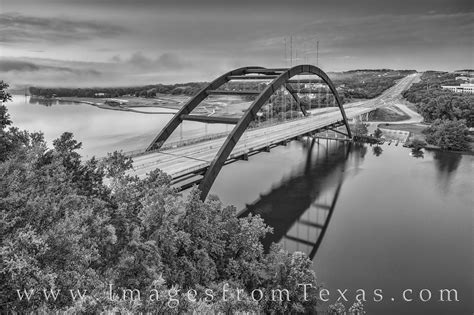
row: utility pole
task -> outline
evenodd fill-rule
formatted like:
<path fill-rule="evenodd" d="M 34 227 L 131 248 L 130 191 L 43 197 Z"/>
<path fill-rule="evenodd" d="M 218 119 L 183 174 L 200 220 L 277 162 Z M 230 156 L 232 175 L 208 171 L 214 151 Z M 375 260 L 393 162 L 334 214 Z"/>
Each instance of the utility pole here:
<path fill-rule="evenodd" d="M 295 54 L 295 65 L 299 64 L 298 63 L 298 45 L 296 45 Z"/>
<path fill-rule="evenodd" d="M 317 45 L 316 50 L 316 66 L 319 66 L 319 40 L 317 40 L 316 45 L 317 43 L 316 47 Z"/>
<path fill-rule="evenodd" d="M 290 67 L 292 67 L 293 57 L 293 51 L 292 40 L 292 36 L 290 36 Z"/>
<path fill-rule="evenodd" d="M 306 59 L 306 41 L 303 40 L 303 63 L 306 64 L 307 64 Z"/>

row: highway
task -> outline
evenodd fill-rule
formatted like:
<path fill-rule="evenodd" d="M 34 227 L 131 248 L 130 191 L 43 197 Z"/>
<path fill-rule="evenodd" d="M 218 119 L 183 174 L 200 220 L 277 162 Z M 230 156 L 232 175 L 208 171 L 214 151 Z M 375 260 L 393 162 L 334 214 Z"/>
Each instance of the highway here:
<path fill-rule="evenodd" d="M 133 157 L 133 169 L 130 173 L 141 178 L 154 169 L 158 168 L 170 175 L 173 179 L 204 170 L 209 166 L 224 142 L 226 138 L 224 137 L 179 147 L 166 149 L 159 151 L 147 153 Z M 321 128 L 338 122 L 342 120 L 340 110 L 336 107 L 330 109 L 312 110 L 310 115 L 306 117 L 289 121 L 266 127 L 247 130 L 234 148 L 229 159 L 237 158 L 246 154 L 260 150 Z M 401 92 L 410 86 L 420 74 L 412 74 L 402 79 L 378 97 L 370 100 L 345 104 L 344 108 L 348 119 L 370 112 L 379 107 L 388 106 L 397 101 Z"/>

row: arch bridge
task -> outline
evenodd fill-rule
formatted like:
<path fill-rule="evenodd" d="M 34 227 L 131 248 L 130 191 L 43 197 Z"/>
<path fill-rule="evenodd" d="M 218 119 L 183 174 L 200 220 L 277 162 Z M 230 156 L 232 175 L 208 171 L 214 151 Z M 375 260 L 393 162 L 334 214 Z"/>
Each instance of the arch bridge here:
<path fill-rule="evenodd" d="M 153 140 L 145 151 L 134 156 L 134 173 L 141 177 L 153 169 L 159 168 L 171 176 L 173 184 L 182 190 L 198 183 L 201 194 L 201 199 L 205 200 L 213 184 L 224 165 L 242 159 L 247 159 L 251 155 L 261 152 L 267 152 L 273 147 L 284 144 L 299 137 L 331 129 L 349 139 L 352 137 L 347 118 L 358 116 L 374 110 L 374 106 L 356 106 L 344 108 L 335 86 L 321 69 L 312 65 L 299 65 L 289 68 L 244 67 L 225 73 L 210 83 L 187 101 Z M 171 145 L 165 143 L 179 126 L 186 121 L 233 125 L 232 130 L 217 138 L 210 138 L 202 141 Z M 212 95 L 237 95 L 246 97 L 253 96 L 253 101 L 240 117 L 201 115 L 196 113 L 196 108 Z M 292 98 L 301 113 L 298 118 L 281 121 L 277 124 L 263 124 L 259 127 L 255 127 L 255 121 L 259 120 L 265 107 L 272 101 L 272 97 L 284 90 L 284 95 Z M 319 93 L 325 93 L 331 96 L 334 104 L 333 109 L 323 108 L 310 115 L 308 107 L 302 99 L 308 93 L 313 95 Z M 228 86 L 230 82 L 256 82 L 265 83 L 258 85 L 264 89 L 240 90 Z M 324 90 L 314 90 L 315 86 L 325 86 Z M 345 132 L 338 127 L 345 127 Z"/>

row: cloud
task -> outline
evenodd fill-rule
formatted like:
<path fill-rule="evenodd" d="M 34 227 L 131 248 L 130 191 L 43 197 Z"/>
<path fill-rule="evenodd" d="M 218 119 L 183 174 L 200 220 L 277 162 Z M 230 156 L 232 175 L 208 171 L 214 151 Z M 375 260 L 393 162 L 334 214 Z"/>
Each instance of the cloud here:
<path fill-rule="evenodd" d="M 115 55 L 110 58 L 110 62 L 117 63 L 123 62 L 122 61 L 122 60 L 120 56 L 121 55 Z"/>
<path fill-rule="evenodd" d="M 9 60 L 1 60 L 0 63 L 0 72 L 22 71 L 37 71 L 41 68 L 39 66 L 33 63 L 23 61 Z"/>
<path fill-rule="evenodd" d="M 261 52 L 278 50 L 284 48 L 283 39 L 286 34 L 288 43 L 289 35 L 293 35 L 293 57 L 297 54 L 298 58 L 297 62 L 302 62 L 304 55 L 311 63 L 316 61 L 316 41 L 319 41 L 319 64 L 332 70 L 341 70 L 365 67 L 415 68 L 420 69 L 432 68 L 441 69 L 454 69 L 460 66 L 472 63 L 472 30 L 474 26 L 474 12 L 457 13 L 386 14 L 335 18 L 323 18 L 288 29 L 288 34 L 274 33 L 254 41 L 250 46 L 259 48 Z M 290 49 L 286 48 L 288 57 Z"/>
<path fill-rule="evenodd" d="M 9 73 L 13 72 L 22 73 L 27 73 L 43 71 L 53 72 L 60 73 L 60 72 L 65 73 L 68 75 L 81 76 L 96 76 L 101 75 L 99 71 L 92 69 L 76 69 L 68 67 L 63 67 L 47 65 L 42 64 L 28 61 L 12 59 L 2 59 L 0 62 L 0 73 Z"/>
<path fill-rule="evenodd" d="M 56 17 L 50 17 L 46 18 L 42 17 L 27 16 L 19 13 L 1 13 L 0 16 L 0 42 L 6 43 L 33 42 L 39 42 L 46 41 L 52 43 L 65 43 L 80 40 L 86 40 L 98 38 L 113 37 L 117 36 L 126 31 L 122 26 L 115 25 L 94 21 L 68 19 Z"/>
<path fill-rule="evenodd" d="M 151 71 L 158 70 L 179 70 L 184 68 L 190 64 L 182 59 L 179 55 L 172 53 L 165 53 L 161 55 L 156 58 L 150 58 L 146 56 L 140 52 L 135 52 L 130 58 L 124 61 L 118 56 L 113 56 L 112 60 L 116 62 L 122 62 L 131 66 L 138 69 L 145 70 L 147 69 Z"/>
<path fill-rule="evenodd" d="M 27 85 L 38 86 L 90 87 L 95 86 L 123 86 L 159 83 L 166 83 L 185 82 L 203 80 L 203 75 L 200 70 L 192 67 L 187 71 L 176 71 L 179 67 L 184 67 L 187 63 L 177 56 L 171 53 L 166 53 L 154 58 L 149 58 L 140 53 L 136 53 L 127 59 L 122 59 L 119 55 L 113 56 L 109 62 L 99 62 L 69 61 L 54 59 L 19 57 L 0 57 L 0 77 L 13 86 L 23 86 Z"/>
<path fill-rule="evenodd" d="M 462 46 L 469 42 L 474 24 L 474 12 L 446 14 L 417 14 L 395 15 L 377 15 L 360 18 L 349 18 L 333 21 L 320 21 L 306 25 L 299 30 L 304 34 L 318 34 L 318 39 L 322 39 L 329 52 L 336 52 L 343 53 L 348 50 L 366 52 L 372 49 L 378 49 L 389 50 L 394 48 L 401 49 L 411 49 L 420 47 L 427 48 L 433 48 L 437 46 L 452 45 Z"/>
<path fill-rule="evenodd" d="M 27 61 L 19 60 L 4 59 L 0 61 L 0 73 L 18 72 L 22 73 L 29 72 L 37 72 L 41 71 L 58 72 L 64 72 L 70 75 L 82 76 L 87 75 L 91 75 L 96 76 L 100 74 L 100 72 L 96 70 L 92 69 L 75 69 L 68 67 L 62 67 L 45 65 Z"/>
<path fill-rule="evenodd" d="M 54 60 L 29 58 L 0 58 L 0 74 L 3 80 L 13 85 L 42 85 L 46 86 L 51 85 L 69 85 L 71 86 L 88 84 L 91 82 L 101 82 L 103 79 L 103 73 L 97 69 L 94 64 L 88 64 L 69 62 L 62 62 Z"/>

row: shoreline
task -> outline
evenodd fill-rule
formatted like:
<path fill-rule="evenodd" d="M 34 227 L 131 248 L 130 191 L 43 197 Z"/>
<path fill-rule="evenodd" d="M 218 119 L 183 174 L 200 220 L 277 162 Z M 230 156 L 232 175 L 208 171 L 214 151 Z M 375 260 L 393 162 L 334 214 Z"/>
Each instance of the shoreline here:
<path fill-rule="evenodd" d="M 130 112 L 142 114 L 159 114 L 174 115 L 181 107 L 181 103 L 175 100 L 165 99 L 171 103 L 159 104 L 130 104 L 113 106 L 102 103 L 94 102 L 87 99 L 83 99 L 74 97 L 66 98 L 57 97 L 51 98 L 46 98 L 38 96 L 31 96 L 29 97 L 45 101 L 69 102 L 93 106 L 101 109 Z M 406 100 L 400 100 L 400 104 L 394 104 L 398 110 L 410 117 L 408 119 L 393 121 L 370 121 L 366 122 L 371 130 L 375 126 L 375 128 L 402 131 L 411 133 L 405 143 L 409 143 L 412 138 L 420 138 L 425 142 L 425 137 L 421 132 L 420 128 L 426 128 L 428 125 L 423 124 L 421 117 L 419 114 L 412 110 Z M 425 149 L 430 150 L 469 155 L 474 155 L 474 151 L 461 151 L 443 150 L 438 147 L 431 145 L 427 145 Z M 172 112 L 153 112 L 138 110 L 134 108 L 160 108 L 174 111 Z M 215 110 L 211 113 L 209 112 L 207 108 L 202 108 L 200 109 L 201 114 L 217 114 Z"/>
<path fill-rule="evenodd" d="M 47 98 L 34 96 L 30 96 L 33 98 L 38 99 L 45 101 L 69 102 L 73 103 L 84 104 L 96 107 L 101 109 L 108 110 L 125 111 L 138 113 L 145 114 L 174 114 L 180 109 L 173 106 L 160 105 L 152 106 L 147 106 L 135 104 L 129 105 L 120 105 L 114 106 L 108 105 L 104 103 L 93 102 L 88 100 L 76 98 L 57 98 L 59 97 L 51 98 Z M 176 112 L 154 112 L 137 110 L 133 108 L 148 108 L 146 107 L 155 108 L 161 108 L 166 109 L 173 110 Z"/>
<path fill-rule="evenodd" d="M 174 114 L 181 109 L 182 103 L 175 100 L 169 99 L 165 100 L 170 102 L 168 103 L 159 104 L 155 103 L 143 103 L 121 104 L 114 106 L 103 103 L 91 101 L 97 99 L 93 98 L 65 97 L 57 97 L 47 98 L 40 96 L 29 95 L 31 98 L 36 99 L 43 101 L 69 102 L 73 103 L 84 104 L 107 110 L 126 111 L 144 114 Z M 172 110 L 172 112 L 160 112 L 140 110 L 134 108 L 158 108 L 163 109 Z M 211 113 L 205 108 L 196 108 L 196 111 L 200 114 L 206 115 Z M 140 99 L 149 102 L 152 100 L 158 101 L 160 98 L 155 99 Z M 124 101 L 128 101 L 131 99 L 125 98 Z"/>
<path fill-rule="evenodd" d="M 458 154 L 465 155 L 469 155 L 474 156 L 474 151 L 458 151 L 448 150 L 444 150 L 436 146 L 432 145 L 427 145 L 427 146 L 422 149 L 424 149 L 428 151 L 436 151 L 453 153 Z"/>
<path fill-rule="evenodd" d="M 430 125 L 425 124 L 421 118 L 421 115 L 413 111 L 407 104 L 402 104 L 405 105 L 398 108 L 411 118 L 399 121 L 377 121 L 369 122 L 367 123 L 376 125 L 376 128 L 389 130 L 409 132 L 410 134 L 406 142 L 404 143 L 409 143 L 411 139 L 420 139 L 426 142 L 425 134 L 422 134 L 422 130 L 428 127 Z M 423 148 L 429 151 L 434 151 L 447 152 L 465 155 L 474 155 L 474 151 L 464 151 L 444 150 L 437 146 L 428 144 Z M 416 116 L 412 114 L 415 113 Z"/>

